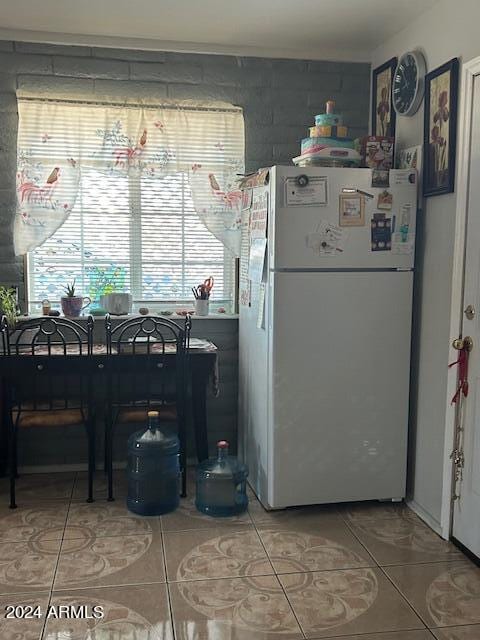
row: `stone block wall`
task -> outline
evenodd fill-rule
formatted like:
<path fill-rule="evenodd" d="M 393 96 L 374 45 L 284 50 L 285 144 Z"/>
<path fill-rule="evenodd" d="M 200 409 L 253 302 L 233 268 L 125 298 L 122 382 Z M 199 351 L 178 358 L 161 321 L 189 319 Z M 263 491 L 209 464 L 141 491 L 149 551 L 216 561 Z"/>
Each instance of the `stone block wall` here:
<path fill-rule="evenodd" d="M 301 138 L 305 137 L 315 115 L 323 110 L 326 100 L 334 99 L 349 125 L 353 138 L 368 132 L 370 66 L 366 63 L 270 59 L 215 55 L 174 53 L 0 41 L 0 284 L 19 284 L 21 298 L 24 294 L 23 258 L 13 256 L 12 227 L 15 208 L 15 183 L 17 114 L 16 91 L 38 96 L 120 102 L 126 99 L 156 103 L 165 98 L 226 101 L 243 108 L 245 121 L 246 171 L 274 164 L 290 164 L 291 158 L 299 154 Z M 210 443 L 221 437 L 236 441 L 238 384 L 237 379 L 238 345 L 238 324 L 237 320 L 213 321 L 204 320 L 197 325 L 196 332 L 216 342 L 219 347 L 221 394 L 218 399 L 208 398 Z M 84 441 L 82 432 L 38 435 L 27 433 L 21 443 L 20 465 L 74 464 L 83 461 L 85 454 L 79 443 Z"/>

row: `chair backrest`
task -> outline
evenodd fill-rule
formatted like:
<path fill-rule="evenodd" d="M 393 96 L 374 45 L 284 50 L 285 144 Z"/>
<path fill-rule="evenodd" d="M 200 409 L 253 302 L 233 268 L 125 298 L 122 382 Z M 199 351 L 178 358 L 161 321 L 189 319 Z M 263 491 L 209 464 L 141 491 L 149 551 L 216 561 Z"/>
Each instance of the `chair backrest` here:
<path fill-rule="evenodd" d="M 38 317 L 19 322 L 16 328 L 12 331 L 3 318 L 0 326 L 3 357 L 13 359 L 9 367 L 3 367 L 3 375 L 11 392 L 10 403 L 20 410 L 49 410 L 85 407 L 91 398 L 91 358 L 93 343 L 93 319 L 90 315 L 85 326 L 67 318 Z M 68 366 L 65 362 L 66 356 L 69 361 Z"/>
<path fill-rule="evenodd" d="M 151 406 L 159 403 L 180 402 L 184 399 L 186 391 L 186 373 L 191 325 L 191 318 L 187 316 L 183 327 L 170 319 L 154 316 L 132 317 L 113 327 L 111 318 L 107 315 L 105 320 L 107 351 L 109 355 L 109 397 L 114 404 Z"/>
<path fill-rule="evenodd" d="M 85 328 L 79 323 L 68 318 L 52 317 L 38 317 L 19 322 L 14 329 L 9 329 L 5 319 L 1 324 L 2 342 L 6 355 L 36 355 L 41 356 L 52 355 L 88 355 L 92 354 L 93 338 L 93 316 L 88 316 Z"/>

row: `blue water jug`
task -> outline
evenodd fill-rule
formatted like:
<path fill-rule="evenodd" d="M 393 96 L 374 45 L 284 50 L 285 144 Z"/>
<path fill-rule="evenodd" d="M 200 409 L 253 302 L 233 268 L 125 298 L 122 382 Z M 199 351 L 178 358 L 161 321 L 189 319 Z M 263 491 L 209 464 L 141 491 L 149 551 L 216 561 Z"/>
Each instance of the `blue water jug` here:
<path fill-rule="evenodd" d="M 163 514 L 174 510 L 178 507 L 180 490 L 179 440 L 176 434 L 163 431 L 159 428 L 159 415 L 157 411 L 148 411 L 148 428 L 131 435 L 128 441 L 128 485 L 127 506 L 129 510 L 137 514 L 150 516 Z"/>
<path fill-rule="evenodd" d="M 224 517 L 236 515 L 245 511 L 248 505 L 248 497 L 246 491 L 246 479 L 248 475 L 248 469 L 246 465 L 241 463 L 234 457 L 228 455 L 229 443 L 223 440 L 217 443 L 217 457 L 206 460 L 198 465 L 196 473 L 196 506 L 198 510 L 212 516 Z"/>

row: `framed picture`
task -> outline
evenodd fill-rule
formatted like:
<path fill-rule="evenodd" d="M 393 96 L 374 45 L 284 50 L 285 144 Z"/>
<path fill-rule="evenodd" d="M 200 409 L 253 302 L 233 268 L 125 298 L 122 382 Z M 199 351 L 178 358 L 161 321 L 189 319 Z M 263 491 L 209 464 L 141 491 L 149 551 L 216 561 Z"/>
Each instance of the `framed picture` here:
<path fill-rule="evenodd" d="M 365 211 L 364 196 L 357 193 L 350 194 L 341 194 L 339 197 L 339 226 L 364 226 L 365 222 Z"/>
<path fill-rule="evenodd" d="M 392 103 L 392 83 L 397 63 L 396 57 L 389 60 L 382 65 L 373 70 L 372 79 L 372 117 L 371 128 L 373 136 L 395 136 L 395 121 L 396 115 Z"/>
<path fill-rule="evenodd" d="M 424 148 L 423 194 L 425 197 L 454 192 L 456 148 L 457 102 L 459 60 L 455 58 L 426 75 L 425 82 Z"/>

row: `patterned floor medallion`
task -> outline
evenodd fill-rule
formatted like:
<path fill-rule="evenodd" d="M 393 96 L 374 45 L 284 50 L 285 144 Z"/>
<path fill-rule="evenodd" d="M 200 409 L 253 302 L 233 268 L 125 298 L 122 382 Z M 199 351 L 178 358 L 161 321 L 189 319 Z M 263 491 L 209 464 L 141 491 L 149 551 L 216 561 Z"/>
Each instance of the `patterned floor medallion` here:
<path fill-rule="evenodd" d="M 425 525 L 419 521 L 415 520 L 410 514 L 402 514 L 394 517 L 365 522 L 356 522 L 355 527 L 360 531 L 369 536 L 373 537 L 383 543 L 407 550 L 432 554 L 448 552 L 447 543 Z M 452 548 L 452 554 L 456 550 Z"/>
<path fill-rule="evenodd" d="M 25 542 L 3 544 L 0 556 L 0 584 L 5 585 L 10 589 L 24 590 L 49 588 L 52 582 L 59 549 L 59 541 L 46 540 L 38 539 Z"/>
<path fill-rule="evenodd" d="M 4 516 L 0 518 L 0 542 L 15 541 L 28 541 L 36 538 L 40 538 L 44 540 L 58 540 L 62 538 L 64 529 L 67 511 L 67 505 L 50 506 L 50 505 L 37 508 L 27 507 L 29 508 L 21 507 L 12 511 L 8 511 Z"/>
<path fill-rule="evenodd" d="M 258 552 L 259 542 L 256 532 L 234 532 L 211 539 L 197 546 L 184 556 L 177 570 L 176 580 L 199 580 L 207 578 L 228 576 L 234 574 L 239 575 L 261 575 L 267 573 L 272 573 L 271 569 L 265 572 L 264 566 L 268 562 L 261 547 L 262 554 L 261 558 Z"/>
<path fill-rule="evenodd" d="M 65 532 L 65 539 L 71 539 L 77 537 L 84 538 L 87 530 L 91 530 L 97 537 L 110 536 L 133 535 L 150 533 L 152 529 L 149 518 L 144 518 L 131 514 L 122 503 L 94 503 L 93 505 L 85 504 L 76 504 L 71 506 Z"/>
<path fill-rule="evenodd" d="M 277 590 L 271 587 L 271 581 L 260 576 L 248 578 L 242 582 L 231 581 L 232 588 L 226 589 L 219 583 L 212 582 L 208 592 L 200 592 L 194 583 L 178 583 L 179 591 L 190 606 L 207 617 L 252 630 L 265 632 L 292 633 L 292 625 L 281 623 L 282 617 L 278 612 L 278 619 L 274 626 L 267 616 L 260 613 L 278 607 Z M 316 608 L 318 616 L 315 626 L 319 630 L 331 628 L 350 621 L 363 613 L 375 602 L 378 592 L 377 580 L 374 571 L 364 569 L 352 576 L 341 572 L 316 574 L 303 574 L 298 576 L 298 583 L 293 584 L 289 591 L 301 593 L 306 606 Z M 340 559 L 357 563 L 362 560 L 357 554 L 338 544 L 323 537 L 300 532 L 272 530 L 261 532 L 267 547 L 274 541 L 273 549 L 281 549 L 276 557 L 270 553 L 271 562 L 281 563 L 283 573 L 295 573 L 314 570 L 318 566 L 325 567 L 326 558 L 330 558 L 333 564 Z M 242 558 L 238 555 L 239 538 L 247 534 L 239 533 L 220 536 L 198 546 L 185 556 L 177 571 L 177 580 L 200 579 L 205 576 L 206 562 L 226 566 L 233 562 L 240 574 L 248 576 L 256 573 L 255 566 L 259 559 L 249 557 L 248 545 L 244 545 L 245 551 Z M 324 581 L 320 597 L 318 588 L 320 581 Z M 235 550 L 235 559 L 231 557 Z"/>
<path fill-rule="evenodd" d="M 179 582 L 176 586 L 186 602 L 194 609 L 208 618 L 224 624 L 246 629 L 251 632 L 256 632 L 282 634 L 291 634 L 298 630 L 296 622 L 289 605 L 277 580 L 274 576 L 258 576 L 239 579 L 210 580 L 206 582 Z"/>
<path fill-rule="evenodd" d="M 325 570 L 345 567 L 351 568 L 365 565 L 365 560 L 353 551 L 340 544 L 322 536 L 289 530 L 283 531 L 271 530 L 261 532 L 262 539 L 274 565 L 277 573 L 286 573 Z"/>
<path fill-rule="evenodd" d="M 66 515 L 66 507 L 55 508 L 49 507 L 33 508 L 18 508 L 1 518 L 0 527 L 0 585 L 7 585 L 6 592 L 15 591 L 50 588 L 52 582 L 61 539 L 63 532 Z"/>
<path fill-rule="evenodd" d="M 152 542 L 152 534 L 119 537 L 97 538 L 92 530 L 84 526 L 75 539 L 63 541 L 62 553 L 68 558 L 68 562 L 61 563 L 58 568 L 57 581 L 64 587 L 103 577 L 122 570 L 138 561 L 148 550 Z M 50 586 L 56 557 L 58 553 L 58 541 L 44 540 L 39 534 L 27 542 L 5 545 L 0 558 L 0 583 L 12 586 L 34 588 L 45 588 Z"/>
<path fill-rule="evenodd" d="M 104 618 L 98 620 L 85 618 L 72 620 L 50 618 L 44 640 L 88 640 L 96 638 L 104 640 L 111 640 L 119 638 L 146 640 L 163 640 L 165 636 L 157 632 L 153 625 L 142 616 L 125 605 L 95 598 L 95 606 L 103 607 Z M 57 607 L 63 605 L 79 607 L 85 607 L 89 612 L 92 608 L 92 601 L 84 597 L 55 597 L 52 603 Z"/>
<path fill-rule="evenodd" d="M 38 617 L 26 618 L 19 617 L 13 618 L 5 618 L 6 607 L 14 603 L 16 607 L 30 607 L 33 609 L 38 606 L 43 613 L 46 609 L 49 598 L 49 592 L 37 593 L 28 597 L 18 595 L 13 598 L 10 596 L 2 598 L 0 605 L 2 612 L 0 619 L 0 636 L 1 640 L 39 640 L 44 621 L 43 617 L 39 619 Z M 63 640 L 61 636 L 58 636 L 57 640 Z"/>
<path fill-rule="evenodd" d="M 295 611 L 300 621 L 308 619 L 309 632 L 324 632 L 349 623 L 368 611 L 375 602 L 379 592 L 377 576 L 372 569 L 361 569 L 342 571 L 326 571 L 318 573 L 293 574 L 283 577 L 288 586 L 288 597 L 294 603 Z"/>
<path fill-rule="evenodd" d="M 85 527 L 83 533 L 83 537 L 64 541 L 62 548 L 62 560 L 69 560 L 59 564 L 56 580 L 62 587 L 71 586 L 84 582 L 104 577 L 123 570 L 138 561 L 148 550 L 152 542 L 152 534 L 133 536 L 95 538 L 94 533 Z"/>
<path fill-rule="evenodd" d="M 430 585 L 427 591 L 426 598 L 429 613 L 437 626 L 443 626 L 459 624 L 471 624 L 480 622 L 480 571 L 474 566 L 467 565 L 453 568 L 439 575 Z"/>

